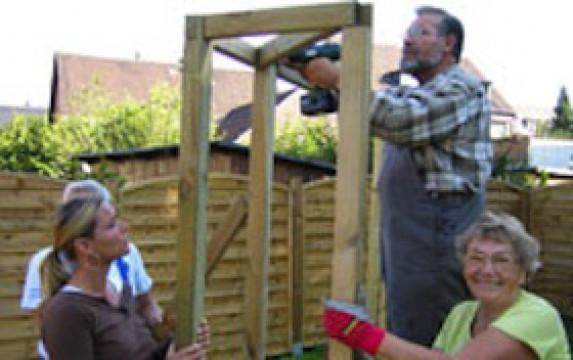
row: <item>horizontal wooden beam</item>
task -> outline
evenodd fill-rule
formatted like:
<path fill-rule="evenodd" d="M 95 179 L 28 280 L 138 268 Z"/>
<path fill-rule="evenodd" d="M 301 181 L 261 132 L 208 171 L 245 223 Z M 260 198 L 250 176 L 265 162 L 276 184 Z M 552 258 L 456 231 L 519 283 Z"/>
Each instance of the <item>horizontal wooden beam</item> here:
<path fill-rule="evenodd" d="M 255 66 L 256 60 L 256 49 L 249 44 L 241 40 L 217 40 L 212 42 L 215 50 L 236 60 L 248 66 Z M 284 65 L 279 65 L 277 69 L 277 75 L 283 79 L 296 85 L 305 88 L 310 88 L 310 84 L 295 70 Z"/>
<path fill-rule="evenodd" d="M 317 31 L 328 29 L 338 29 L 348 26 L 359 25 L 362 19 L 361 12 L 361 5 L 355 2 L 326 4 L 273 9 L 257 10 L 206 16 L 205 36 L 210 39 L 269 33 Z"/>
<path fill-rule="evenodd" d="M 256 62 L 256 48 L 246 42 L 242 40 L 236 39 L 232 40 L 226 39 L 221 39 L 213 41 L 213 48 L 217 51 L 234 59 L 244 64 L 254 66 Z"/>
<path fill-rule="evenodd" d="M 325 30 L 325 31 L 291 34 L 281 35 L 268 43 L 260 49 L 259 48 L 257 59 L 257 65 L 262 67 L 286 57 L 293 51 L 307 46 L 330 35 L 335 31 L 331 30 Z"/>

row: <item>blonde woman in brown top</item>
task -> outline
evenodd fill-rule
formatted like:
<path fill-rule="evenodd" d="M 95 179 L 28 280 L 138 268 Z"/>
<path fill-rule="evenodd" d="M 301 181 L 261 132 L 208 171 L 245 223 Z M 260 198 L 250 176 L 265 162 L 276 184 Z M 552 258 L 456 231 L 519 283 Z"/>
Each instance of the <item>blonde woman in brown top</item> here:
<path fill-rule="evenodd" d="M 153 337 L 145 322 L 136 312 L 134 299 L 129 284 L 125 284 L 119 302 L 107 297 L 106 286 L 108 269 L 113 260 L 126 254 L 128 249 L 127 224 L 116 217 L 116 211 L 112 204 L 99 197 L 74 199 L 62 205 L 57 212 L 52 253 L 48 255 L 45 266 L 48 273 L 49 298 L 43 308 L 41 322 L 42 337 L 51 359 L 185 359 L 198 360 L 206 358 L 206 347 L 208 342 L 209 330 L 206 324 L 202 324 L 200 331 L 199 342 L 175 351 L 171 342 L 158 343 Z M 71 276 L 63 269 L 58 256 L 60 252 L 76 262 L 76 267 Z"/>
<path fill-rule="evenodd" d="M 121 296 L 121 290 L 123 285 L 122 276 L 126 277 L 129 281 L 139 315 L 144 318 L 148 326 L 153 329 L 155 334 L 159 335 L 159 330 L 170 325 L 168 318 L 163 318 L 163 311 L 151 294 L 153 281 L 147 272 L 139 251 L 135 243 L 131 242 L 129 246 L 129 252 L 126 256 L 118 258 L 110 268 L 108 275 L 108 299 L 113 299 L 118 304 Z M 45 295 L 43 291 L 41 272 L 43 260 L 52 249 L 51 245 L 37 251 L 30 259 L 23 287 L 20 307 L 25 311 L 36 315 Z M 98 196 L 109 202 L 113 203 L 112 195 L 104 185 L 94 179 L 84 179 L 69 182 L 64 189 L 62 197 L 62 203 L 77 198 Z M 41 359 L 48 359 L 43 343 L 39 340 L 37 351 Z M 71 272 L 75 264 L 62 256 L 61 260 Z"/>

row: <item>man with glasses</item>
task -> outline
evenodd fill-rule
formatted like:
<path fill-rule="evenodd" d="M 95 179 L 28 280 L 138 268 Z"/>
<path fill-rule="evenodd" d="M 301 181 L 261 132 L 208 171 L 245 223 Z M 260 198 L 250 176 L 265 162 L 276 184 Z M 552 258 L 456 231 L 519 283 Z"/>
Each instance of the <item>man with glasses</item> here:
<path fill-rule="evenodd" d="M 387 294 L 387 325 L 390 332 L 408 340 L 429 346 L 438 332 L 443 320 L 453 305 L 469 296 L 454 249 L 454 239 L 479 217 L 485 207 L 485 185 L 491 169 L 492 150 L 489 136 L 490 107 L 484 83 L 461 70 L 459 65 L 464 35 L 463 26 L 459 20 L 442 9 L 431 7 L 422 7 L 416 10 L 417 16 L 405 34 L 399 72 L 410 74 L 420 83 L 417 87 L 395 85 L 375 93 L 372 106 L 371 121 L 372 132 L 385 140 L 384 161 L 378 184 L 381 207 L 380 230 L 383 272 Z M 332 88 L 338 88 L 339 74 L 338 68 L 324 57 L 310 61 L 303 73 L 310 83 Z"/>

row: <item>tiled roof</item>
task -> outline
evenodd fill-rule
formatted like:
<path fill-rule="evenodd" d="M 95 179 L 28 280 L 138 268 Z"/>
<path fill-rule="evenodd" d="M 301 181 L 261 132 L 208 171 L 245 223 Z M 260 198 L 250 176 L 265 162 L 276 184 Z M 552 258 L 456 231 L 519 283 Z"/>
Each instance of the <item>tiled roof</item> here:
<path fill-rule="evenodd" d="M 149 90 L 157 83 L 161 82 L 180 87 L 180 65 L 153 62 L 99 58 L 88 56 L 57 53 L 54 57 L 54 70 L 53 75 L 50 114 L 70 114 L 70 99 L 84 87 L 96 80 L 111 99 L 123 100 L 129 97 L 135 100 L 144 100 L 148 95 Z M 230 140 L 235 139 L 243 132 L 250 128 L 250 103 L 252 102 L 253 76 L 252 72 L 226 69 L 214 69 L 212 81 L 212 114 L 219 123 L 219 130 L 226 135 L 225 139 Z M 399 68 L 400 47 L 377 44 L 373 49 L 372 70 L 372 89 L 379 88 L 379 79 L 383 73 Z M 277 118 L 298 115 L 298 98 L 289 95 L 294 93 L 290 91 L 277 95 L 277 104 L 281 104 L 277 109 Z M 514 117 L 516 112 L 511 106 L 493 86 L 490 91 L 494 115 Z M 489 80 L 467 59 L 463 59 L 461 65 L 465 70 L 484 81 Z"/>
<path fill-rule="evenodd" d="M 159 82 L 165 82 L 173 86 L 179 86 L 179 71 L 177 65 L 101 58 L 72 54 L 55 53 L 54 57 L 50 114 L 68 114 L 72 112 L 71 102 L 81 91 L 95 82 L 103 90 L 110 99 L 119 101 L 128 98 L 136 100 L 144 100 L 148 95 L 149 89 Z"/>
<path fill-rule="evenodd" d="M 129 98 L 138 101 L 143 101 L 149 96 L 149 92 L 152 87 L 160 83 L 164 83 L 178 88 L 180 84 L 180 65 L 152 62 L 102 58 L 89 56 L 57 53 L 54 57 L 54 61 L 50 115 L 68 114 L 72 112 L 71 101 L 83 89 L 96 82 L 111 100 L 123 101 Z M 213 107 L 212 112 L 217 119 L 238 106 L 252 101 L 252 87 L 253 75 L 245 71 L 215 69 L 213 73 Z"/>

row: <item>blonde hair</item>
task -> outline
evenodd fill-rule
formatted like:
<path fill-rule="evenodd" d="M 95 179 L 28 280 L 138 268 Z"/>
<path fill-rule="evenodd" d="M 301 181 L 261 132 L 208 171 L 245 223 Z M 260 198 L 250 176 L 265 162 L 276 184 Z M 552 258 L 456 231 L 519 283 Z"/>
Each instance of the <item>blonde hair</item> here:
<path fill-rule="evenodd" d="M 62 199 L 62 203 L 56 215 L 56 223 L 54 227 L 54 242 L 52 250 L 43 261 L 41 265 L 42 292 L 45 299 L 54 295 L 70 278 L 75 266 L 74 260 L 75 256 L 73 252 L 73 234 L 80 233 L 79 228 L 84 226 L 82 218 L 91 217 L 86 213 L 87 209 L 79 209 L 80 213 L 77 214 L 69 213 L 78 210 L 77 207 L 81 207 L 82 201 L 76 202 L 72 205 L 66 206 L 67 203 L 78 199 L 100 199 L 97 201 L 102 201 L 111 202 L 112 198 L 110 192 L 98 181 L 91 179 L 70 181 L 63 190 Z M 80 218 L 79 222 L 76 218 Z"/>
<path fill-rule="evenodd" d="M 53 296 L 61 287 L 69 281 L 71 274 L 65 260 L 75 260 L 74 245 L 75 240 L 81 238 L 92 239 L 97 222 L 97 217 L 98 211 L 102 204 L 105 200 L 101 197 L 95 196 L 90 197 L 76 198 L 68 201 L 61 205 L 57 210 L 54 228 L 54 241 L 52 250 L 48 255 L 42 264 L 42 292 L 46 300 Z"/>

